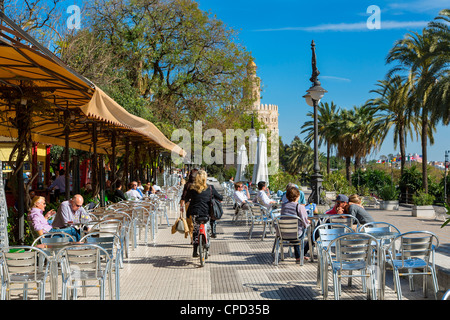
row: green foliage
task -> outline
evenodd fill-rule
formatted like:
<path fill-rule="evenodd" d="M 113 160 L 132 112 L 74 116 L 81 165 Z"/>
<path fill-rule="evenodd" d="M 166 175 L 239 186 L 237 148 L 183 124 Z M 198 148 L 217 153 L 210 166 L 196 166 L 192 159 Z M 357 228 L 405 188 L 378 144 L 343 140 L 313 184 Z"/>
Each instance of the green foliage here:
<path fill-rule="evenodd" d="M 413 204 L 417 206 L 422 206 L 431 205 L 434 203 L 435 197 L 432 195 L 422 191 L 417 194 L 413 195 Z"/>
<path fill-rule="evenodd" d="M 236 168 L 234 167 L 229 167 L 229 168 L 224 170 L 224 177 L 227 181 L 228 180 L 232 177 L 234 178 L 236 175 Z"/>
<path fill-rule="evenodd" d="M 415 193 L 422 188 L 422 174 L 415 165 L 410 167 L 405 167 L 404 170 L 403 174 L 400 178 L 399 185 L 403 193 L 407 190 L 409 194 L 413 194 Z"/>
<path fill-rule="evenodd" d="M 299 185 L 300 181 L 300 176 L 298 175 L 293 175 L 289 173 L 280 170 L 274 175 L 270 175 L 269 178 L 269 185 L 271 190 L 275 192 L 279 190 L 284 191 L 286 190 L 286 185 L 289 183 L 293 183 Z"/>
<path fill-rule="evenodd" d="M 390 175 L 384 171 L 378 170 L 368 169 L 364 170 L 358 169 L 352 176 L 352 185 L 356 186 L 358 190 L 358 194 L 362 195 L 365 194 L 367 195 L 368 191 L 373 192 L 380 193 L 382 187 L 386 185 L 391 185 L 392 181 Z"/>
<path fill-rule="evenodd" d="M 324 180 L 322 184 L 323 188 L 327 191 L 336 191 L 336 193 L 341 194 L 349 195 L 357 193 L 357 189 L 353 186 L 349 186 L 348 182 L 346 178 L 343 174 L 338 171 L 335 171 L 330 174 L 324 176 Z"/>
<path fill-rule="evenodd" d="M 450 207 L 446 202 L 444 205 L 447 211 L 447 215 L 449 216 L 446 220 L 441 226 L 441 228 L 442 228 L 449 224 L 450 222 Z"/>
<path fill-rule="evenodd" d="M 380 188 L 380 189 L 378 194 L 380 198 L 386 201 L 398 200 L 400 193 L 398 189 L 392 184 L 388 184 Z"/>

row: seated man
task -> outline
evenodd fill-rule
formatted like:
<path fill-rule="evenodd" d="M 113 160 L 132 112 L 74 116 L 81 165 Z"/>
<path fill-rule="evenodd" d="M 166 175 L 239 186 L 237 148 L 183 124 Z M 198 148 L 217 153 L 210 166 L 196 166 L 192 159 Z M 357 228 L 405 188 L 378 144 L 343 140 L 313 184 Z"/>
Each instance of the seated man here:
<path fill-rule="evenodd" d="M 268 195 L 266 183 L 267 182 L 261 181 L 259 182 L 258 183 L 258 189 L 259 191 L 257 195 L 257 199 L 258 203 L 264 206 L 269 210 L 276 204 L 276 201 L 270 199 Z"/>
<path fill-rule="evenodd" d="M 339 194 L 336 199 L 337 200 L 333 200 L 336 202 L 334 207 L 324 213 L 328 214 L 344 214 L 346 211 L 348 206 L 349 200 L 350 199 L 346 196 L 342 194 Z"/>
<path fill-rule="evenodd" d="M 125 195 L 121 189 L 122 189 L 122 183 L 119 179 L 116 183 L 116 187 L 114 192 L 113 197 L 114 202 L 118 202 L 123 200 L 127 200 L 125 196 Z"/>
<path fill-rule="evenodd" d="M 83 197 L 79 194 L 72 197 L 72 199 L 62 202 L 55 216 L 54 220 L 52 224 L 53 228 L 59 231 L 63 231 L 70 234 L 75 237 L 78 242 L 80 239 L 80 230 L 73 225 L 74 221 L 77 222 L 81 222 L 81 217 L 86 215 L 88 222 L 90 219 L 82 206 L 84 201 Z"/>
<path fill-rule="evenodd" d="M 143 198 L 143 195 L 138 191 L 137 187 L 137 183 L 138 182 L 134 181 L 129 184 L 129 190 L 125 193 L 126 197 L 130 200 L 141 199 Z"/>
<path fill-rule="evenodd" d="M 245 210 L 249 210 L 249 204 L 248 204 L 250 196 L 248 191 L 248 187 L 241 182 L 237 182 L 236 184 L 235 182 L 235 190 L 234 195 L 233 195 L 236 202 L 241 208 Z M 236 214 L 238 213 L 239 209 L 239 207 L 237 207 L 235 213 Z"/>

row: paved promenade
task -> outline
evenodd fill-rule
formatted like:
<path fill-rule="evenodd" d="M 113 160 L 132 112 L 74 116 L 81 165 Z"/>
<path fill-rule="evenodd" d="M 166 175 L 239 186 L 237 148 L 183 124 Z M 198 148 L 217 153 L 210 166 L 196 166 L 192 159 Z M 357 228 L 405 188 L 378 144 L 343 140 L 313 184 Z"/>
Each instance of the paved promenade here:
<path fill-rule="evenodd" d="M 232 222 L 234 211 L 229 204 L 225 207 L 224 218 L 217 223 L 218 238 L 212 240 L 210 255 L 205 266 L 200 268 L 199 258 L 192 258 L 192 247 L 189 240 L 179 233 L 171 234 L 171 227 L 166 224 L 161 225 L 154 243 L 145 243 L 143 234 L 136 249 L 130 251 L 130 255 L 124 264 L 124 268 L 120 270 L 121 300 L 188 300 L 192 301 L 221 300 L 250 300 L 254 301 L 265 300 L 324 300 L 316 285 L 317 269 L 317 262 L 307 262 L 302 266 L 295 264 L 295 258 L 287 256 L 277 267 L 273 263 L 272 250 L 274 235 L 270 234 L 262 240 L 262 226 L 255 227 L 252 239 L 248 239 L 248 226 L 244 223 L 236 224 Z M 427 230 L 435 232 L 440 237 L 441 245 L 438 250 L 438 266 L 449 268 L 450 264 L 450 227 L 440 228 L 441 221 L 417 219 L 411 216 L 410 209 L 401 207 L 399 211 L 384 211 L 376 209 L 368 209 L 375 219 L 392 223 L 403 232 L 414 230 Z M 347 287 L 347 280 L 343 281 L 341 300 L 366 300 L 366 295 L 362 292 L 360 280 L 355 278 L 351 287 Z M 423 298 L 421 281 L 417 282 L 416 291 L 410 292 L 407 280 L 403 279 L 402 287 L 404 300 L 434 300 L 431 290 L 427 298 Z M 396 300 L 396 295 L 393 289 L 392 272 L 387 272 L 385 300 Z M 79 297 L 80 300 L 98 299 L 98 290 L 88 289 L 86 297 Z M 334 299 L 331 277 L 329 283 L 329 300 Z M 170 223 L 174 223 L 177 213 L 171 211 L 170 216 Z"/>
<path fill-rule="evenodd" d="M 269 235 L 262 241 L 262 226 L 256 226 L 252 239 L 248 239 L 248 227 L 244 223 L 236 225 L 231 220 L 234 212 L 230 206 L 225 206 L 224 218 L 217 225 L 218 237 L 212 240 L 210 255 L 204 268 L 200 267 L 199 258 L 192 258 L 192 246 L 182 233 L 171 234 L 171 228 L 167 225 L 160 228 L 155 244 L 145 244 L 141 242 L 121 271 L 121 290 L 123 299 L 139 300 L 143 299 L 198 300 L 322 300 L 323 298 L 316 285 L 317 262 L 307 262 L 302 266 L 295 264 L 295 259 L 288 257 L 277 266 L 273 265 L 273 258 L 271 254 L 274 239 L 274 235 Z M 423 220 L 411 217 L 410 209 L 401 207 L 399 211 L 384 211 L 376 209 L 368 209 L 376 220 L 386 221 L 398 226 L 402 232 L 413 230 L 427 230 L 435 232 L 441 240 L 438 259 L 442 266 L 450 267 L 450 240 L 449 227 L 440 229 L 441 221 Z M 363 300 L 367 298 L 361 290 L 361 282 L 355 278 L 351 288 L 343 281 L 341 300 Z M 405 300 L 428 300 L 422 296 L 421 281 L 414 292 L 410 292 L 405 278 L 402 287 Z M 392 273 L 388 271 L 385 300 L 396 300 L 396 295 L 393 289 Z M 329 299 L 334 299 L 330 280 L 330 292 Z M 175 213 L 172 213 L 171 221 L 175 221 Z M 434 299 L 430 292 L 428 299 Z"/>

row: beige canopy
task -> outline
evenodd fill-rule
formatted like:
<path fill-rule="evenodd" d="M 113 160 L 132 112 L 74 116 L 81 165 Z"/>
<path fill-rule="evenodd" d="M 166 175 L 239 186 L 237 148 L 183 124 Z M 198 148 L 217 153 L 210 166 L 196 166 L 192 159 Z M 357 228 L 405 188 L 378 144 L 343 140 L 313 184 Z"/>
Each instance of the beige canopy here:
<path fill-rule="evenodd" d="M 175 152 L 183 156 L 185 152 L 167 138 L 150 122 L 129 113 L 99 88 L 90 81 L 77 73 L 66 65 L 56 56 L 38 43 L 10 20 L 0 10 L 0 19 L 8 25 L 0 25 L 0 135 L 17 138 L 18 132 L 11 120 L 15 118 L 17 108 L 23 108 L 28 104 L 45 101 L 43 108 L 44 112 L 34 109 L 31 133 L 32 140 L 41 143 L 65 146 L 65 123 L 70 130 L 69 139 L 69 147 L 92 152 L 93 142 L 92 137 L 93 123 L 97 124 L 98 139 L 97 146 L 98 153 L 106 153 L 111 147 L 111 137 L 113 133 L 120 137 L 127 137 L 131 140 L 154 149 L 161 149 Z M 123 146 L 118 142 L 119 149 L 115 152 L 123 152 Z"/>

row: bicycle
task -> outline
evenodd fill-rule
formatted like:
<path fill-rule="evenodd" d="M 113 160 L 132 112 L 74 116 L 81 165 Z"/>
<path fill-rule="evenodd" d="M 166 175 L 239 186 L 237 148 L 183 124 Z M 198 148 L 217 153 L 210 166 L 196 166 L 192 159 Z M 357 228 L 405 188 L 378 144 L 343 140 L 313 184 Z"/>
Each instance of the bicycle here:
<path fill-rule="evenodd" d="M 209 217 L 207 216 L 198 216 L 195 218 L 196 222 L 200 224 L 198 234 L 198 249 L 200 261 L 200 265 L 203 267 L 205 263 L 205 261 L 208 257 L 208 253 L 210 245 L 210 240 L 209 242 L 211 230 L 209 226 Z"/>

